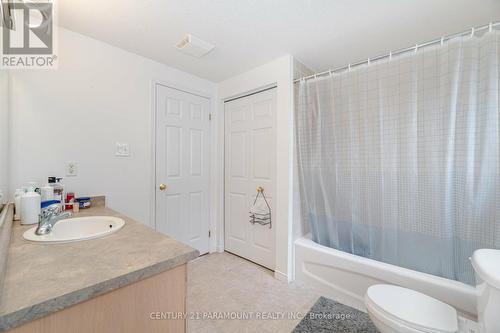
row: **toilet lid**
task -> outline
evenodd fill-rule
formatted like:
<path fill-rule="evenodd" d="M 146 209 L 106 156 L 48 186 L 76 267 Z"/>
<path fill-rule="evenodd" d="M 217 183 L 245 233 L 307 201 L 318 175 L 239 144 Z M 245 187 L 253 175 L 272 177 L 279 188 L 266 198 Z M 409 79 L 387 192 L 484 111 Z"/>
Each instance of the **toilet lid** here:
<path fill-rule="evenodd" d="M 366 301 L 370 303 L 369 305 L 376 308 L 380 312 L 396 321 L 414 329 L 430 333 L 439 332 L 454 333 L 458 331 L 457 320 L 457 314 L 455 309 L 449 305 L 424 294 L 408 289 L 392 285 L 381 285 L 383 284 L 369 287 L 366 294 Z"/>
<path fill-rule="evenodd" d="M 498 289 L 500 289 L 500 250 L 490 249 L 479 249 L 474 252 L 471 261 L 477 275 L 484 281 Z"/>

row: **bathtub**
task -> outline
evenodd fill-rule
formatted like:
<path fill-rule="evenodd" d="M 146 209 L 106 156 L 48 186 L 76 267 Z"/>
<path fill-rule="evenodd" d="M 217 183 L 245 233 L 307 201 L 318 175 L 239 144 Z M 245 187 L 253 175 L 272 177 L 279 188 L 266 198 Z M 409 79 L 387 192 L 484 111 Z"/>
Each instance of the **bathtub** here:
<path fill-rule="evenodd" d="M 477 314 L 476 307 L 476 291 L 474 287 L 459 282 L 412 270 L 354 255 L 320 245 L 311 240 L 309 235 L 295 240 L 295 276 L 296 280 L 315 287 L 326 296 L 342 303 L 366 312 L 363 300 L 365 292 L 370 285 L 383 283 L 397 285 L 419 291 L 449 304 L 455 308 L 460 314 L 474 320 Z"/>

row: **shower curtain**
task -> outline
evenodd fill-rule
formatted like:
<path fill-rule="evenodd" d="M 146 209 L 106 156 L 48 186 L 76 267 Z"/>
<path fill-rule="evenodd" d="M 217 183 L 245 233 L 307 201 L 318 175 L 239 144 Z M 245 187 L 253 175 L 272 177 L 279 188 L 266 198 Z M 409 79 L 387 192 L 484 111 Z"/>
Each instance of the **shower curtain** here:
<path fill-rule="evenodd" d="M 300 195 L 302 220 L 308 224 L 314 241 L 326 246 L 384 262 L 474 285 L 474 274 L 468 259 L 477 248 L 500 248 L 499 105 L 500 33 L 493 30 L 480 37 L 461 37 L 437 46 L 427 48 L 323 78 L 300 81 L 297 88 L 295 124 L 297 172 Z"/>

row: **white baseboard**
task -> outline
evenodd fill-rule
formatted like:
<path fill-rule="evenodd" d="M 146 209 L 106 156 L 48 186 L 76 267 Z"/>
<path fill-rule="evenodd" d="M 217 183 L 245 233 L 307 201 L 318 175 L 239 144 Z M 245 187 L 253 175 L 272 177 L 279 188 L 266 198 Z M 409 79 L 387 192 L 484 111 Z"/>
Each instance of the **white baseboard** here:
<path fill-rule="evenodd" d="M 274 277 L 279 280 L 281 281 L 288 282 L 289 282 L 288 280 L 288 276 L 285 274 L 281 272 L 277 271 L 274 272 Z"/>

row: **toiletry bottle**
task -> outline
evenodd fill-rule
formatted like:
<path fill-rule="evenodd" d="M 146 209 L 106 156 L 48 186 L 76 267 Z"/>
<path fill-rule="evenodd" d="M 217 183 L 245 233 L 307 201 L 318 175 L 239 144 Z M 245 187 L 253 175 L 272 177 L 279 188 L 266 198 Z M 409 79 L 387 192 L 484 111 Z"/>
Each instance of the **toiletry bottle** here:
<path fill-rule="evenodd" d="M 21 224 L 36 224 L 39 220 L 39 216 L 41 208 L 41 198 L 39 194 L 35 192 L 36 186 L 31 182 L 28 190 L 21 198 Z"/>
<path fill-rule="evenodd" d="M 75 199 L 75 194 L 71 192 L 69 192 L 66 194 L 65 205 L 65 210 L 72 210 L 73 206 L 73 203 Z"/>
<path fill-rule="evenodd" d="M 48 177 L 48 181 L 49 185 L 50 186 L 54 188 L 54 194 L 53 198 L 54 200 L 58 200 L 61 202 L 63 211 L 65 207 L 64 204 L 65 197 L 64 184 L 61 182 L 62 178 L 58 177 Z"/>
<path fill-rule="evenodd" d="M 79 203 L 75 201 L 73 203 L 73 213 L 78 213 L 79 211 Z"/>
<path fill-rule="evenodd" d="M 41 194 L 41 200 L 42 202 L 47 201 L 54 200 L 54 187 L 50 186 L 48 183 L 47 185 L 40 188 Z"/>
<path fill-rule="evenodd" d="M 21 189 L 17 189 L 15 190 L 14 199 L 15 208 L 14 219 L 15 221 L 19 221 L 21 218 L 21 197 L 24 195 L 25 191 L 26 190 Z"/>
<path fill-rule="evenodd" d="M 61 201 L 62 206 L 62 210 L 65 210 L 65 205 L 63 204 L 65 199 L 66 194 L 65 189 L 65 187 L 63 183 L 62 182 L 62 178 L 58 177 L 60 178 L 55 179 L 58 185 L 57 189 L 58 188 L 60 192 L 62 200 Z"/>

